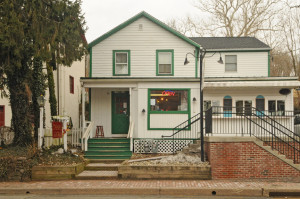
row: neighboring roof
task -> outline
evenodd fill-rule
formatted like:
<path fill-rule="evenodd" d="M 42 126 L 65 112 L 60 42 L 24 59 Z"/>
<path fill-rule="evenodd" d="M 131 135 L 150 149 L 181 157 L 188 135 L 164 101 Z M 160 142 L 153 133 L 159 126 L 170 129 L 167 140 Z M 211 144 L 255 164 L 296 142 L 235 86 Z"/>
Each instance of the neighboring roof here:
<path fill-rule="evenodd" d="M 190 39 L 196 42 L 209 51 L 215 50 L 219 50 L 223 51 L 228 50 L 271 50 L 271 48 L 267 45 L 256 38 L 254 37 L 190 37 Z"/>
<path fill-rule="evenodd" d="M 144 11 L 143 11 L 131 18 L 126 21 L 108 32 L 91 42 L 88 46 L 89 49 L 96 45 L 113 34 L 117 32 L 135 21 L 140 18 L 143 17 L 144 17 L 168 31 L 187 42 L 188 43 L 196 47 L 201 47 L 200 45 L 182 34 L 175 30 L 171 28 L 167 25 Z"/>

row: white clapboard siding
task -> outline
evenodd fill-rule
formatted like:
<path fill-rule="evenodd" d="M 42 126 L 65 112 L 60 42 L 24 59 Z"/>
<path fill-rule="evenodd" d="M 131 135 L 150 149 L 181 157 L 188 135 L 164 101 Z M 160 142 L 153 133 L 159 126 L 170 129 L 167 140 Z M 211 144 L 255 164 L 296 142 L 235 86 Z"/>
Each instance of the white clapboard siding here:
<path fill-rule="evenodd" d="M 173 128 L 184 121 L 186 121 L 188 118 L 188 114 L 150 114 L 150 128 Z"/>
<path fill-rule="evenodd" d="M 92 48 L 92 77 L 111 77 L 113 73 L 112 71 L 113 63 L 113 50 L 130 50 L 131 56 L 131 77 L 156 77 L 156 50 L 170 49 L 174 49 L 174 76 L 181 77 L 195 77 L 195 57 L 189 56 L 190 63 L 184 67 L 184 63 L 186 53 L 191 52 L 192 54 L 196 48 L 193 46 L 154 23 L 144 17 L 142 17 L 99 43 Z M 143 30 L 139 31 L 139 24 L 143 24 Z"/>
<path fill-rule="evenodd" d="M 205 72 L 204 73 L 205 77 L 267 77 L 268 75 L 268 52 L 226 52 L 221 54 L 223 59 L 224 64 L 220 64 L 216 62 L 220 59 L 220 55 L 217 53 L 212 57 L 208 57 L 212 55 L 211 53 L 207 53 L 206 57 L 204 61 Z M 237 55 L 237 72 L 225 72 L 225 55 Z"/>

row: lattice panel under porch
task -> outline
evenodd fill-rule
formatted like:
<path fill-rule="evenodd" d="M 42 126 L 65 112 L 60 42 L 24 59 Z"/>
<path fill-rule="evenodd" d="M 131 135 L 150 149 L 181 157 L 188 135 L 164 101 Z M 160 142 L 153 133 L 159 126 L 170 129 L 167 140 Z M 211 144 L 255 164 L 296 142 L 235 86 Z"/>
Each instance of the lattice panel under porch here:
<path fill-rule="evenodd" d="M 161 140 L 155 139 L 135 139 L 134 142 L 134 153 L 173 153 L 173 140 L 165 140 L 159 139 Z M 174 148 L 175 152 L 178 151 L 182 150 L 184 147 L 191 143 L 193 143 L 193 140 L 174 140 L 175 146 L 174 144 Z M 147 148 L 149 149 L 147 152 Z"/>

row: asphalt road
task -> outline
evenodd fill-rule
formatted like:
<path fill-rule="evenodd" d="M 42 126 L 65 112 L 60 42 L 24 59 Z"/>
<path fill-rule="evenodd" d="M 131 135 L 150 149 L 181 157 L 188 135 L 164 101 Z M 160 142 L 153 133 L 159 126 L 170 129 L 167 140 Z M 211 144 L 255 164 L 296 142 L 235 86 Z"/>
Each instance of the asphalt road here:
<path fill-rule="evenodd" d="M 227 197 L 221 196 L 194 196 L 184 197 L 164 196 L 149 196 L 129 195 L 123 196 L 115 195 L 66 195 L 0 195 L 0 199 L 94 199 L 98 198 L 103 199 L 154 199 L 158 198 L 169 199 L 268 199 L 264 197 L 235 197 L 225 196 Z M 284 197 L 283 197 L 282 199 L 288 199 Z M 275 198 L 278 199 L 280 198 Z"/>

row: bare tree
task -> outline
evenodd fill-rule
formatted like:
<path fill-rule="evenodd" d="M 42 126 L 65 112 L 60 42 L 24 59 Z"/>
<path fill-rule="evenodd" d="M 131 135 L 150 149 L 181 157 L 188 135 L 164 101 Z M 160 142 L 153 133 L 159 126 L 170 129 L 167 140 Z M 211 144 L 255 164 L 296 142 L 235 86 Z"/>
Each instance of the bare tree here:
<path fill-rule="evenodd" d="M 236 36 L 236 37 L 247 36 L 254 36 L 261 31 L 269 30 L 271 27 L 267 26 L 274 18 L 276 11 L 277 13 L 279 8 L 278 5 L 281 0 L 198 0 L 193 4 L 202 11 L 206 13 L 210 14 L 210 20 L 202 23 L 206 26 L 205 27 L 206 32 L 218 32 L 219 35 L 231 37 Z"/>

